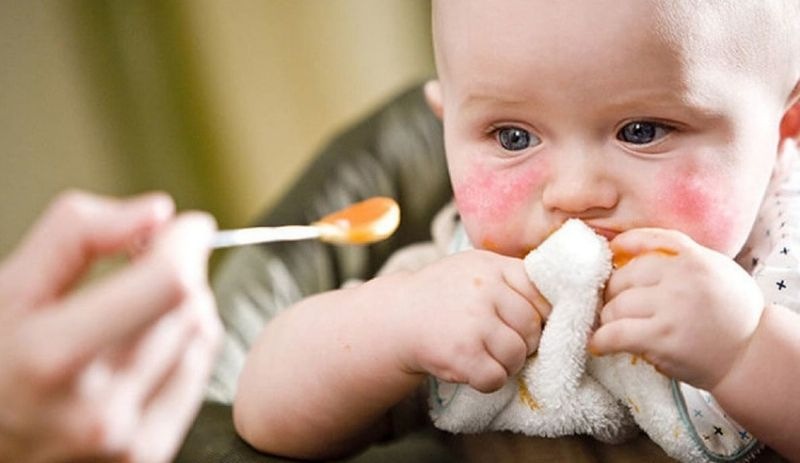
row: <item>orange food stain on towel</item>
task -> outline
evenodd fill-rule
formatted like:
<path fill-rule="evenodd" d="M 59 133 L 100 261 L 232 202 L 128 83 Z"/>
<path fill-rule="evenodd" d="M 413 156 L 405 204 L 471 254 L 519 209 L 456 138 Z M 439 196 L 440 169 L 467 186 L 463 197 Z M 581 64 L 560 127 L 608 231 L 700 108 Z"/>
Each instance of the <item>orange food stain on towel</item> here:
<path fill-rule="evenodd" d="M 520 400 L 532 410 L 538 410 L 540 407 L 538 403 L 530 392 L 522 377 L 518 377 L 517 380 L 518 389 Z"/>
<path fill-rule="evenodd" d="M 638 405 L 632 399 L 628 397 L 627 400 L 633 408 L 633 410 L 635 413 L 639 413 L 640 411 L 640 409 Z"/>

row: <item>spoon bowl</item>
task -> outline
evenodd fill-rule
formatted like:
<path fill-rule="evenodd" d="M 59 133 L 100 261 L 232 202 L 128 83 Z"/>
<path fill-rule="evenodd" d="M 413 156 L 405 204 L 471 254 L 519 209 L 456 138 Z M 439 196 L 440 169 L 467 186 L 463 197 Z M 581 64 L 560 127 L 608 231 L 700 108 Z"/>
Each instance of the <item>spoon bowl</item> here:
<path fill-rule="evenodd" d="M 309 225 L 293 225 L 273 227 L 255 227 L 218 231 L 212 244 L 212 249 L 251 244 L 281 241 L 315 239 L 336 244 L 368 244 L 386 239 L 397 229 L 400 219 L 400 208 L 394 199 L 386 197 L 373 197 L 327 215 Z"/>

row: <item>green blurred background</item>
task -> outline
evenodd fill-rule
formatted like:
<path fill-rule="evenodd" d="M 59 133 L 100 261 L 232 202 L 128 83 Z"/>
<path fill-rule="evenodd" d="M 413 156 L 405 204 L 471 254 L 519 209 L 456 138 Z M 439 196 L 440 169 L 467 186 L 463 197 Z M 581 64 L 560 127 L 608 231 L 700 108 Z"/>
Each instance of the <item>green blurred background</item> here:
<path fill-rule="evenodd" d="M 0 0 L 0 217 L 2 221 L 0 255 L 5 255 L 59 190 L 79 188 L 120 196 L 155 189 L 170 192 L 181 209 L 204 209 L 214 214 L 222 227 L 244 226 L 275 199 L 331 135 L 359 118 L 398 91 L 433 75 L 428 0 L 218 0 L 146 1 Z"/>

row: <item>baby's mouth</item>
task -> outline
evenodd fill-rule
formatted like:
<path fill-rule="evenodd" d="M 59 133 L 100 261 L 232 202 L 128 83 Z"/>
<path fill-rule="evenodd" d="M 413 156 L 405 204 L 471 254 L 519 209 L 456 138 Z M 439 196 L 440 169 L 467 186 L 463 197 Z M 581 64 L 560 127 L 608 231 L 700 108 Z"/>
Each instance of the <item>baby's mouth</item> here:
<path fill-rule="evenodd" d="M 617 235 L 621 234 L 624 230 L 608 228 L 592 224 L 588 222 L 583 222 L 597 234 L 604 237 L 609 242 L 613 240 Z M 521 252 L 515 256 L 522 258 L 531 251 L 537 248 L 539 244 L 545 240 L 563 225 L 562 223 L 546 234 L 542 240 L 537 245 L 533 246 L 534 245 L 529 246 Z"/>
<path fill-rule="evenodd" d="M 595 226 L 590 224 L 586 224 L 597 234 L 604 237 L 611 242 L 614 238 L 622 232 L 606 228 Z"/>

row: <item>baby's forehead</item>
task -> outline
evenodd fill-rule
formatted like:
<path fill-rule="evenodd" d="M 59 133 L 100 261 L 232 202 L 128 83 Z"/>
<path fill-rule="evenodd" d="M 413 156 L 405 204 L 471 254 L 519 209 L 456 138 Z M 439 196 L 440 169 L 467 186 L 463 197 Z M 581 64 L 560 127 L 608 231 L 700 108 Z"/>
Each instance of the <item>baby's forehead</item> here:
<path fill-rule="evenodd" d="M 659 33 L 668 41 L 677 45 L 690 59 L 695 54 L 707 59 L 727 60 L 738 66 L 753 66 L 758 69 L 769 68 L 775 58 L 788 55 L 798 56 L 798 38 L 800 18 L 800 2 L 779 0 L 740 0 L 733 2 L 722 0 L 678 0 L 654 3 L 661 6 L 657 9 Z"/>
<path fill-rule="evenodd" d="M 628 45 L 634 40 L 643 43 L 638 53 L 667 54 L 688 66 L 726 68 L 745 72 L 758 79 L 779 80 L 782 91 L 787 86 L 792 87 L 797 80 L 800 67 L 800 0 L 663 0 L 578 0 L 567 2 L 553 2 L 549 0 L 494 0 L 490 10 L 482 0 L 434 0 L 434 34 L 438 68 L 442 72 L 453 55 L 486 52 L 500 54 L 527 47 L 535 51 L 545 51 L 532 59 L 546 58 L 557 61 L 569 55 L 567 49 L 580 47 L 600 49 L 616 48 Z"/>

